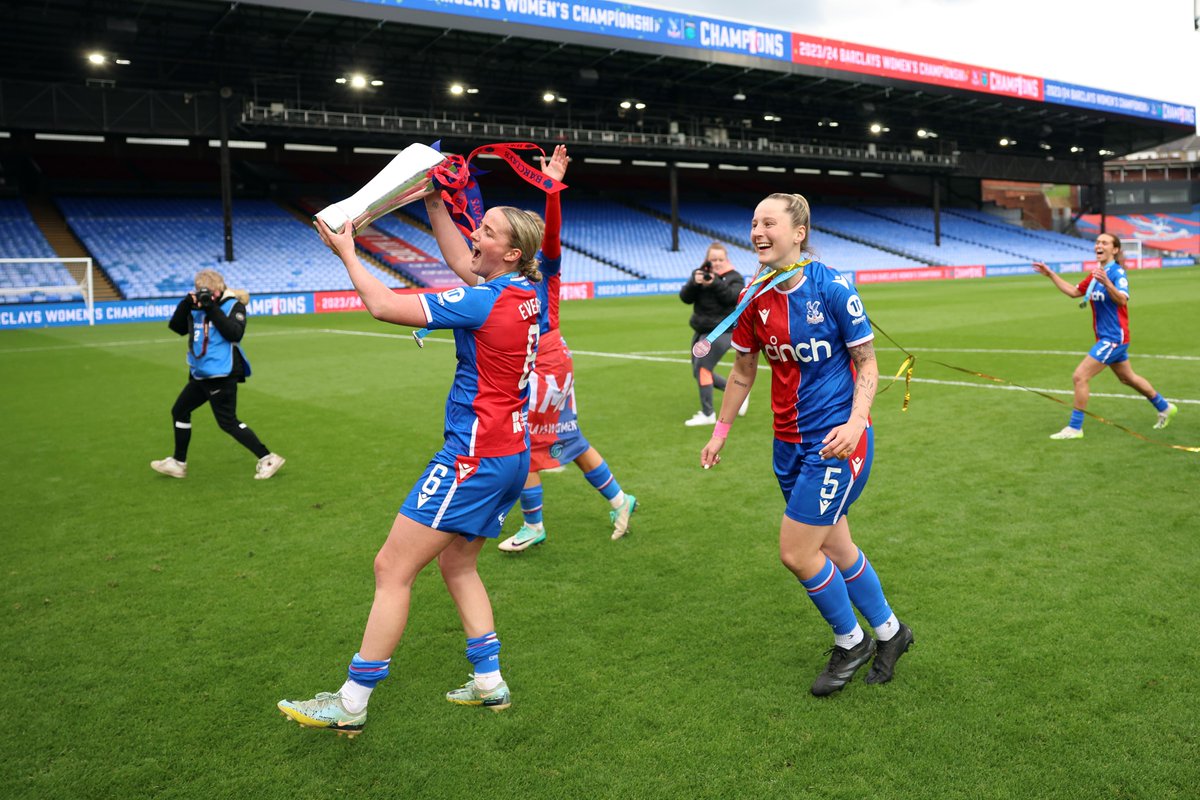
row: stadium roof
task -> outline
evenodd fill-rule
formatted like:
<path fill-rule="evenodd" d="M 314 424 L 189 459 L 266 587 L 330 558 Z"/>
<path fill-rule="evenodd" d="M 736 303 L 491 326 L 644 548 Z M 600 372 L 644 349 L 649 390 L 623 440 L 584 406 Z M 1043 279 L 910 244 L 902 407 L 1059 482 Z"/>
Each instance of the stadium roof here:
<path fill-rule="evenodd" d="M 202 118 L 200 101 L 192 119 L 172 120 L 180 114 L 130 114 L 123 120 L 97 106 L 121 93 L 179 93 L 206 99 L 225 86 L 243 100 L 294 108 L 617 131 L 818 144 L 956 154 L 959 172 L 977 176 L 1042 178 L 1095 173 L 1101 159 L 1150 148 L 1195 130 L 1186 124 L 935 85 L 782 60 L 774 61 L 720 50 L 706 51 L 645 40 L 413 9 L 438 4 L 411 2 L 404 8 L 350 0 L 257 3 L 198 0 L 43 0 L 9 7 L 0 32 L 0 125 L 9 129 L 92 129 L 152 133 L 193 126 L 196 133 L 212 133 L 212 119 Z M 337 140 L 345 131 L 303 130 L 306 140 Z M 368 82 L 361 90 L 335 80 L 358 73 Z M 102 53 L 104 64 L 88 62 L 90 52 Z M 462 94 L 449 94 L 452 82 L 464 87 Z M 241 133 L 255 132 L 247 120 Z"/>

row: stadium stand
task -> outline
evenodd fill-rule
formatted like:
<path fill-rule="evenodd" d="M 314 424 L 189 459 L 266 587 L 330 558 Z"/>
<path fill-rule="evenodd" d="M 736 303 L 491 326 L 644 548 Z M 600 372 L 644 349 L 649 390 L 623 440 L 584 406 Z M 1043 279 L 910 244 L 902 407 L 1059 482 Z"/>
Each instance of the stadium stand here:
<path fill-rule="evenodd" d="M 24 202 L 18 199 L 0 199 L 0 258 L 54 258 L 58 256 L 38 228 Z M 78 283 L 63 264 L 30 264 L 8 263 L 0 271 L 0 289 L 18 289 L 24 287 L 64 285 Z M 42 292 L 0 295 L 0 303 L 8 304 L 50 301 L 80 300 L 79 294 L 49 294 Z"/>
<path fill-rule="evenodd" d="M 1078 238 L 1052 232 L 1028 230 L 1005 222 L 999 218 L 986 212 L 963 209 L 944 209 L 940 223 L 944 247 L 948 238 L 952 242 L 973 244 L 1013 256 L 1018 260 L 1067 261 L 1094 257 L 1093 243 Z M 928 233 L 931 239 L 934 228 L 932 209 L 911 207 L 882 207 L 865 209 L 870 213 L 912 226 Z M 983 251 L 984 260 L 976 263 L 992 264 L 997 263 L 995 254 Z"/>
<path fill-rule="evenodd" d="M 567 240 L 572 234 L 572 216 L 575 207 L 564 197 L 562 281 L 569 282 L 625 281 L 645 277 L 619 268 L 600 260 L 582 249 L 572 240 Z M 376 222 L 376 226 L 412 242 L 428 252 L 439 252 L 436 242 L 428 229 L 428 219 L 422 204 L 413 204 L 400 209 L 405 221 L 384 219 Z M 519 201 L 499 192 L 489 192 L 488 200 L 499 206 L 509 204 L 528 208 L 531 203 Z"/>
<path fill-rule="evenodd" d="M 843 237 L 817 225 L 813 230 L 810 240 L 814 255 L 829 266 L 850 271 L 863 270 L 908 269 L 926 266 L 926 262 L 910 258 Z M 744 206 L 731 203 L 708 202 L 704 203 L 680 203 L 679 214 L 682 222 L 715 238 L 745 248 L 749 238 L 749 222 L 747 210 Z M 658 203 L 650 206 L 662 214 L 669 214 L 669 205 Z M 739 265 L 743 272 L 750 274 L 754 272 L 755 264 L 751 263 Z M 739 260 L 735 255 L 733 259 L 736 264 Z"/>
<path fill-rule="evenodd" d="M 128 298 L 176 297 L 191 290 L 195 273 L 204 268 L 218 269 L 230 284 L 253 293 L 348 290 L 354 288 L 343 268 L 309 228 L 272 202 L 257 200 L 235 201 L 233 213 L 235 261 L 223 262 L 223 219 L 220 201 L 213 199 L 60 198 L 57 202 L 72 229 Z M 368 269 L 390 287 L 403 285 L 396 277 L 367 264 Z"/>

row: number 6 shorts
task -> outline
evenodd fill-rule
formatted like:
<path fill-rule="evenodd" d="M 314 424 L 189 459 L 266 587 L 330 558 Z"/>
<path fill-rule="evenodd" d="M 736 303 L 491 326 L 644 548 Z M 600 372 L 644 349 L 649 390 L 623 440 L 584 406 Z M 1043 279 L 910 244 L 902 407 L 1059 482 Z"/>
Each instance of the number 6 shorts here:
<path fill-rule="evenodd" d="M 438 530 L 463 535 L 470 541 L 478 537 L 495 538 L 499 535 L 507 513 L 518 500 L 528 473 L 529 450 L 509 456 L 480 458 L 453 454 L 443 450 L 436 453 L 401 506 L 399 513 L 419 523 Z"/>
<path fill-rule="evenodd" d="M 810 442 L 796 443 L 774 440 L 773 466 L 779 485 L 787 502 L 785 516 L 802 523 L 817 526 L 833 525 L 843 516 L 865 487 L 873 459 L 873 429 L 867 428 L 849 459 L 821 458 L 820 451 L 824 446 L 819 436 Z"/>

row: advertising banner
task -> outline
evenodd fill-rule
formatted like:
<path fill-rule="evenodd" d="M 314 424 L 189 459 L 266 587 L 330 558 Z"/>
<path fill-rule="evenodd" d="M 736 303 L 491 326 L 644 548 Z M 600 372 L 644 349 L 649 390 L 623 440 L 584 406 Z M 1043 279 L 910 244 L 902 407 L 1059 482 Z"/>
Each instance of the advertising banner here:
<path fill-rule="evenodd" d="M 364 2 L 413 10 L 435 12 L 505 23 L 523 24 L 739 54 L 783 61 L 789 60 L 789 33 L 782 30 L 679 12 L 600 0 L 577 2 L 570 0 L 358 0 Z"/>
<path fill-rule="evenodd" d="M 964 64 L 946 60 L 903 53 L 897 51 L 792 33 L 791 38 L 793 63 L 982 92 L 1036 100 L 1042 100 L 1042 87 L 1040 78 Z"/>
<path fill-rule="evenodd" d="M 1046 78 L 1044 82 L 1044 97 L 1047 102 L 1117 113 L 1127 115 L 1194 126 L 1196 122 L 1196 110 L 1192 107 L 1055 81 Z"/>
<path fill-rule="evenodd" d="M 87 309 L 83 302 L 69 303 L 45 303 L 19 304 L 0 306 L 0 329 L 71 326 L 88 324 Z M 95 324 L 155 321 L 165 322 L 171 318 L 179 302 L 178 298 L 97 302 L 95 306 Z M 250 315 L 308 314 L 312 312 L 312 294 L 293 294 L 289 295 L 264 295 L 252 297 L 248 309 Z"/>

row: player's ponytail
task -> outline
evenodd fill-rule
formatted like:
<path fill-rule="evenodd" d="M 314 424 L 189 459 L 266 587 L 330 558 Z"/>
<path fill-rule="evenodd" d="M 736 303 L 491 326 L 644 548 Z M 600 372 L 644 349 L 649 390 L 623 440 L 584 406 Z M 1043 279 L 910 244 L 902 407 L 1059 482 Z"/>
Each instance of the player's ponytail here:
<path fill-rule="evenodd" d="M 521 255 L 515 267 L 521 275 L 534 282 L 540 281 L 543 277 L 538 269 L 537 253 L 543 238 L 544 223 L 541 217 L 533 212 L 509 206 L 496 207 L 505 217 L 510 227 L 511 233 L 509 244 L 512 248 L 519 250 Z"/>

